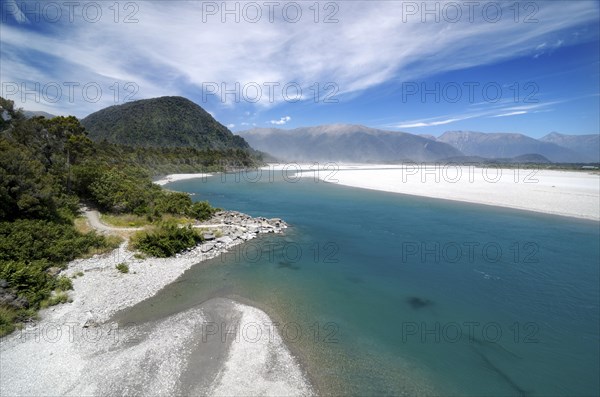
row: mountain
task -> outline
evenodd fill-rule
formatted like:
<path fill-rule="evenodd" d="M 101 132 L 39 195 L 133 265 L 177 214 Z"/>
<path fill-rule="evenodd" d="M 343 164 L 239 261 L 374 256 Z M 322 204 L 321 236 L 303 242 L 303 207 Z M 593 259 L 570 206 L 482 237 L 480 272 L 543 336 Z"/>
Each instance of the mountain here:
<path fill-rule="evenodd" d="M 412 161 L 435 161 L 450 157 L 463 155 L 459 151 L 447 144 L 407 133 L 374 129 L 358 125 L 335 124 L 286 130 L 274 128 L 260 128 L 239 132 L 255 149 L 266 152 L 281 160 L 288 161 L 332 161 L 355 162 L 389 162 Z"/>
<path fill-rule="evenodd" d="M 521 134 L 513 133 L 486 133 L 466 131 L 449 131 L 441 135 L 436 141 L 448 144 L 459 150 L 467 156 L 477 156 L 494 159 L 497 158 L 512 158 L 524 155 L 535 154 L 541 155 L 553 162 L 586 162 L 585 157 L 568 148 L 557 145 L 553 143 L 540 141 Z"/>
<path fill-rule="evenodd" d="M 235 135 L 224 126 L 218 122 L 200 106 L 183 97 L 162 97 L 150 99 L 140 100 L 106 108 L 85 117 L 81 122 L 87 130 L 91 139 L 97 141 L 107 140 L 108 142 L 133 146 L 160 147 L 190 147 L 202 149 L 250 149 L 248 143 L 242 138 Z"/>
<path fill-rule="evenodd" d="M 49 119 L 56 117 L 55 115 L 48 113 L 44 111 L 34 111 L 24 110 L 23 113 L 25 117 L 29 119 L 35 117 L 41 116 L 46 118 Z"/>
<path fill-rule="evenodd" d="M 570 149 L 586 157 L 588 162 L 600 162 L 600 134 L 582 135 L 566 135 L 555 132 L 553 132 L 539 139 L 541 141 L 551 143 Z"/>

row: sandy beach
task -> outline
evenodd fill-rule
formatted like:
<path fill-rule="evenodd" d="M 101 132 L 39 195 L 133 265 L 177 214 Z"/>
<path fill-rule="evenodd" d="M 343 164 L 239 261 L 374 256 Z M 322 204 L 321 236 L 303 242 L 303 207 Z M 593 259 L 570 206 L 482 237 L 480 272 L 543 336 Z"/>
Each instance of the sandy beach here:
<path fill-rule="evenodd" d="M 0 396 L 111 395 L 310 395 L 314 393 L 301 368 L 274 329 L 260 329 L 260 336 L 243 334 L 235 338 L 225 338 L 207 325 L 224 324 L 235 329 L 245 329 L 268 326 L 270 320 L 267 314 L 255 308 L 224 298 L 212 299 L 184 312 L 151 322 L 121 326 L 110 319 L 116 312 L 134 305 L 156 294 L 160 289 L 173 282 L 195 264 L 219 255 L 234 246 L 256 237 L 261 232 L 279 232 L 286 226 L 270 227 L 267 220 L 251 218 L 238 213 L 227 213 L 211 221 L 216 224 L 234 223 L 223 228 L 223 237 L 202 244 L 187 252 L 165 259 L 156 258 L 136 259 L 125 243 L 109 254 L 72 261 L 61 274 L 68 276 L 84 273 L 73 279 L 74 290 L 69 292 L 72 302 L 51 307 L 40 312 L 40 320 L 29 324 L 0 341 Z M 122 274 L 114 266 L 122 262 L 128 263 L 130 273 Z"/>
<path fill-rule="evenodd" d="M 592 220 L 600 221 L 600 176 L 597 172 L 512 169 L 490 167 L 482 168 L 465 166 L 417 165 L 402 166 L 376 165 L 337 165 L 317 170 L 302 164 L 302 176 L 328 182 L 347 186 L 412 195 L 511 208 Z"/>

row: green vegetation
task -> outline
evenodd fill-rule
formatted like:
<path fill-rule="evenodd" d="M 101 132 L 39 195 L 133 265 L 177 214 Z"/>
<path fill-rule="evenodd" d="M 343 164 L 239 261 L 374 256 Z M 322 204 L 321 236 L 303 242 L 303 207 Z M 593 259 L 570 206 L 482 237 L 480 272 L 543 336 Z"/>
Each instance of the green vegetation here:
<path fill-rule="evenodd" d="M 106 214 L 101 214 L 100 220 L 104 223 L 112 226 L 119 227 L 142 227 L 147 225 L 151 223 L 147 217 L 137 215 L 133 214 L 108 214 L 104 213 Z"/>
<path fill-rule="evenodd" d="M 178 228 L 177 223 L 208 219 L 216 210 L 206 202 L 193 203 L 188 194 L 166 191 L 151 182 L 151 175 L 179 172 L 219 171 L 235 167 L 250 167 L 260 164 L 261 160 L 242 139 L 228 135 L 210 122 L 195 132 L 195 147 L 145 147 L 123 146 L 105 141 L 95 142 L 88 138 L 86 130 L 75 117 L 34 118 L 26 119 L 21 111 L 14 108 L 14 102 L 0 98 L 0 336 L 15 330 L 15 323 L 23 322 L 41 308 L 69 301 L 67 291 L 72 288 L 70 279 L 55 276 L 71 260 L 116 248 L 122 240 L 117 236 L 103 236 L 95 233 L 79 215 L 79 207 L 82 202 L 102 210 L 114 222 L 127 222 L 127 227 L 161 222 L 166 219 L 171 221 L 138 238 L 139 250 L 148 255 L 169 256 L 201 241 L 199 235 L 190 227 Z M 146 112 L 136 116 L 141 126 L 161 127 L 165 125 L 153 116 L 145 123 Z M 180 133 L 168 128 L 164 135 L 172 139 Z M 136 135 L 129 143 L 153 141 Z M 191 145 L 191 141 L 183 141 L 175 146 Z M 185 128 L 195 128 L 193 123 Z"/>
<path fill-rule="evenodd" d="M 67 293 L 63 291 L 59 290 L 58 290 L 47 299 L 41 302 L 40 303 L 40 308 L 45 308 L 59 304 L 66 303 L 70 301 Z"/>
<path fill-rule="evenodd" d="M 116 265 L 116 269 L 120 272 L 126 274 L 124 273 L 129 273 L 129 268 L 127 264 L 123 262 Z"/>
<path fill-rule="evenodd" d="M 133 236 L 131 243 L 134 248 L 139 250 L 145 254 L 158 257 L 169 257 L 195 246 L 202 241 L 201 235 L 189 225 L 185 227 L 180 227 L 176 224 L 169 222 L 165 222 L 152 231 L 142 231 Z"/>
<path fill-rule="evenodd" d="M 90 138 L 97 141 L 105 140 L 111 143 L 134 146 L 159 147 L 188 147 L 202 149 L 222 150 L 235 149 L 250 150 L 248 143 L 242 138 L 233 134 L 224 126 L 218 122 L 207 112 L 198 105 L 183 97 L 163 97 L 129 102 L 122 105 L 108 107 L 92 114 L 83 119 L 82 123 L 89 132 Z"/>

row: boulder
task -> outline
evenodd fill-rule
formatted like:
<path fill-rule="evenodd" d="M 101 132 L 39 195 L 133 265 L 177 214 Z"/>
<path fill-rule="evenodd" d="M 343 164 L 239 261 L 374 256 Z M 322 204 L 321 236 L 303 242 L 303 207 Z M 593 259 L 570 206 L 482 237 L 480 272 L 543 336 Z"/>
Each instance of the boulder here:
<path fill-rule="evenodd" d="M 86 320 L 82 327 L 85 328 L 90 328 L 97 327 L 98 325 L 98 324 L 95 320 L 90 318 Z"/>
<path fill-rule="evenodd" d="M 225 236 L 216 239 L 217 242 L 225 244 L 229 244 L 233 243 L 234 240 L 230 237 L 229 236 Z"/>
<path fill-rule="evenodd" d="M 202 244 L 200 248 L 202 253 L 204 253 L 208 252 L 214 248 L 214 244 L 213 243 L 209 243 L 207 244 Z"/>
<path fill-rule="evenodd" d="M 45 271 L 52 277 L 54 277 L 58 275 L 62 270 L 61 268 L 57 267 L 51 267 Z"/>
<path fill-rule="evenodd" d="M 215 235 L 211 233 L 207 233 L 203 234 L 203 239 L 206 241 L 211 241 L 216 239 Z"/>

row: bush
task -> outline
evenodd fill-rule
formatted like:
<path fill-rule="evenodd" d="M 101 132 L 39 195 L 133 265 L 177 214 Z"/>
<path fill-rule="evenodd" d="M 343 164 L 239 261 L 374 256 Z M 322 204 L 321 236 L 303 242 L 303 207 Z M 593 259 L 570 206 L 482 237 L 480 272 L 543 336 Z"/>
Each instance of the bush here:
<path fill-rule="evenodd" d="M 12 222 L 0 222 L 0 261 L 31 261 L 43 259 L 54 264 L 63 264 L 80 256 L 93 249 L 103 249 L 109 244 L 104 237 L 93 232 L 86 234 L 79 233 L 72 223 L 57 223 L 44 220 L 27 220 L 23 219 Z"/>
<path fill-rule="evenodd" d="M 173 223 L 164 223 L 153 231 L 147 232 L 139 232 L 132 238 L 132 246 L 146 254 L 158 257 L 169 257 L 186 249 L 193 247 L 202 241 L 202 237 L 190 226 L 180 227 Z"/>
<path fill-rule="evenodd" d="M 63 276 L 59 276 L 56 280 L 55 284 L 56 288 L 61 290 L 63 291 L 72 290 L 73 288 L 72 281 L 68 278 Z"/>
<path fill-rule="evenodd" d="M 192 205 L 191 199 L 189 195 L 185 193 L 175 192 L 164 192 L 162 196 L 157 201 L 156 206 L 156 210 L 160 213 L 165 213 L 177 215 L 186 215 Z"/>
<path fill-rule="evenodd" d="M 12 309 L 0 306 L 0 337 L 1 337 L 10 333 L 15 329 L 14 321 L 15 321 L 17 315 L 15 311 Z"/>
<path fill-rule="evenodd" d="M 67 293 L 63 291 L 58 290 L 56 293 L 40 303 L 40 308 L 45 308 L 59 304 L 66 303 L 70 301 Z"/>
<path fill-rule="evenodd" d="M 120 263 L 116 265 L 116 269 L 122 273 L 124 273 L 124 274 L 129 272 L 129 268 L 127 264 L 125 263 Z"/>
<path fill-rule="evenodd" d="M 43 260 L 31 261 L 33 262 L 13 261 L 0 262 L 0 279 L 5 279 L 13 290 L 14 289 L 18 296 L 26 298 L 31 306 L 35 307 L 41 301 L 47 298 L 54 288 L 55 280 L 44 271 L 49 267 L 49 263 Z"/>
<path fill-rule="evenodd" d="M 196 202 L 191 205 L 188 211 L 188 216 L 196 219 L 202 221 L 210 219 L 219 209 L 211 206 L 208 201 L 199 201 L 201 202 Z"/>

